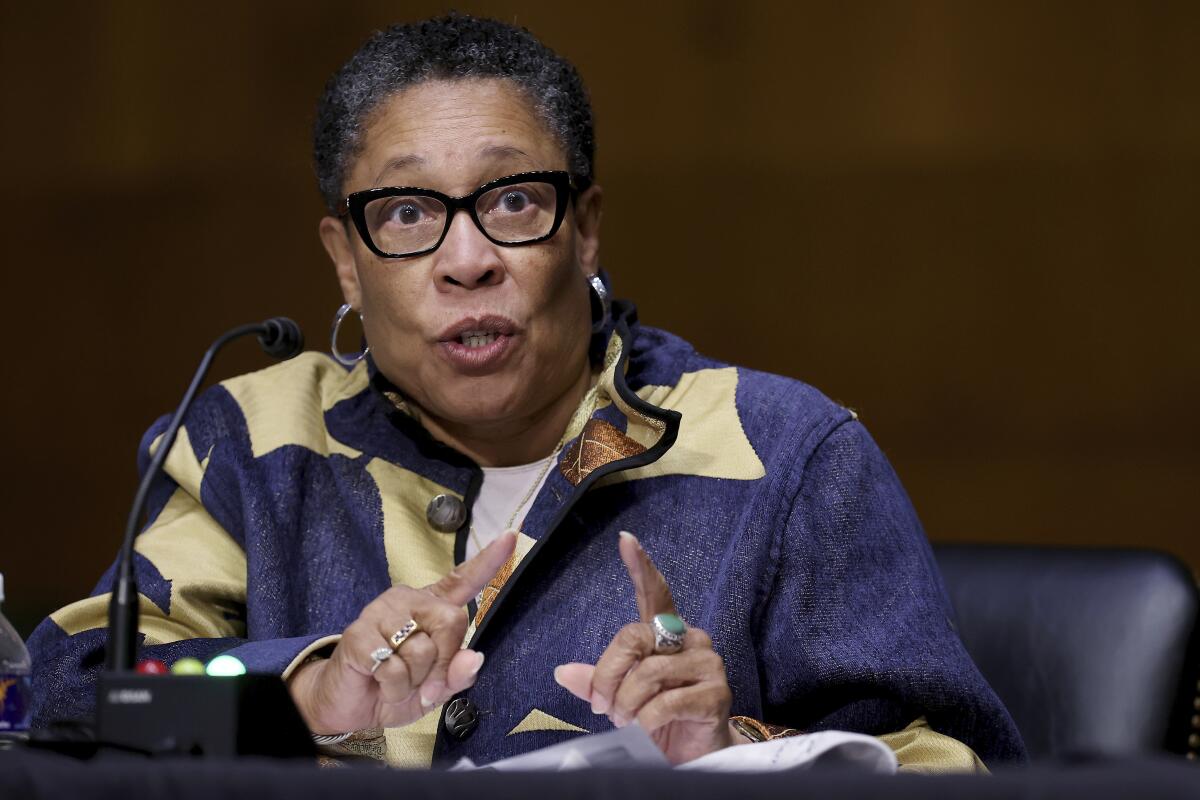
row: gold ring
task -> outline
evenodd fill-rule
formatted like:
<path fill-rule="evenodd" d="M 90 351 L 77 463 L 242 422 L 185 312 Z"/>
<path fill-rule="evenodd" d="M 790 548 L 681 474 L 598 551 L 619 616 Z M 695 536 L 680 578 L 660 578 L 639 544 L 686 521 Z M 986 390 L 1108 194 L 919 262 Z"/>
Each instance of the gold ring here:
<path fill-rule="evenodd" d="M 420 630 L 420 625 L 415 620 L 410 618 L 405 624 L 390 637 L 390 641 L 393 651 L 397 651 L 410 636 Z"/>

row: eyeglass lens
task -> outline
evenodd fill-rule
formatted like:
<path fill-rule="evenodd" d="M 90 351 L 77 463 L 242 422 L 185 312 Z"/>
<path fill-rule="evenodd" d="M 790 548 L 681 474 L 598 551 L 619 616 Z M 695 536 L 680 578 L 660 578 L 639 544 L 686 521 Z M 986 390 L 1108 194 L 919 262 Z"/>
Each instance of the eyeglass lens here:
<path fill-rule="evenodd" d="M 497 187 L 481 195 L 475 203 L 476 218 L 483 231 L 495 241 L 515 244 L 542 238 L 549 233 L 554 223 L 557 204 L 557 191 L 552 183 L 532 181 Z M 447 226 L 448 207 L 439 199 L 424 195 L 413 194 L 383 197 L 372 200 L 364 207 L 364 215 L 371 238 L 377 248 L 389 254 L 403 254 L 420 252 L 436 245 Z"/>

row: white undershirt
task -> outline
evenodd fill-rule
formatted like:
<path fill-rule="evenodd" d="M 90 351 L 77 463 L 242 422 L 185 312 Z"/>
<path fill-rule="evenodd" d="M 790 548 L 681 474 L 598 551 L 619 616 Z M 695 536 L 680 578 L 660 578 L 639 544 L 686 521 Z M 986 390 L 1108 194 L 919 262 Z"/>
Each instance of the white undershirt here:
<path fill-rule="evenodd" d="M 512 529 L 519 530 L 526 514 L 549 475 L 551 463 L 556 457 L 555 453 L 544 459 L 528 464 L 506 467 L 482 468 L 483 478 L 481 487 L 472 509 L 471 531 L 466 548 L 466 558 L 472 557 L 507 529 L 512 518 Z"/>

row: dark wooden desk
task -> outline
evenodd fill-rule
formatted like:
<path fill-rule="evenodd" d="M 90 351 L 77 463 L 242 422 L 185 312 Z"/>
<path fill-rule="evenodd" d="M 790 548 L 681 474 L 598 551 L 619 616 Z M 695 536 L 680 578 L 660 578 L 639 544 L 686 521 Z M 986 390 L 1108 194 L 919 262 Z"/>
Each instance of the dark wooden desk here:
<path fill-rule="evenodd" d="M 254 760 L 232 761 L 149 761 L 139 757 L 103 756 L 86 762 L 51 754 L 18 750 L 0 753 L 0 798 L 62 800 L 69 798 L 101 798 L 118 800 L 224 800 L 228 798 L 302 800 L 306 798 L 362 800 L 559 800 L 715 800 L 719 798 L 778 800 L 785 798 L 879 798 L 883 800 L 947 800 L 951 798 L 1074 798 L 1097 800 L 1108 798 L 1200 798 L 1200 766 L 1176 759 L 1031 767 L 984 776 L 867 776 L 858 774 L 794 772 L 752 776 L 717 775 L 666 771 L 591 771 L 541 774 L 412 772 L 370 767 L 318 768 L 309 764 Z"/>

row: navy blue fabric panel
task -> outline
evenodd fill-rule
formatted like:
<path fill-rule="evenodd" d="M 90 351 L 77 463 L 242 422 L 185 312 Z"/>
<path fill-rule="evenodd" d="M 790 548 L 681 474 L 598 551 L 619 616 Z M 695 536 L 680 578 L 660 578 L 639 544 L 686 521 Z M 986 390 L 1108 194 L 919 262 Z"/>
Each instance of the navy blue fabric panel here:
<path fill-rule="evenodd" d="M 798 380 L 738 367 L 738 381 L 735 402 L 742 428 L 769 475 L 778 475 L 786 481 L 798 480 L 804 466 L 804 460 L 816 445 L 816 441 L 837 425 L 852 417 L 850 412 L 832 401 L 817 389 Z"/>
<path fill-rule="evenodd" d="M 248 604 L 247 620 L 250 639 L 283 638 L 340 630 L 354 620 L 365 605 L 391 586 L 385 553 L 382 507 L 378 489 L 366 470 L 367 457 L 322 456 L 300 446 L 285 446 L 255 460 L 243 480 L 256 491 L 245 491 L 244 515 L 251 534 L 245 541 L 249 584 L 255 587 Z"/>
<path fill-rule="evenodd" d="M 626 433 L 628 432 L 628 420 L 617 404 L 613 403 L 594 411 L 592 418 L 606 422 L 612 425 L 619 430 Z"/>
<path fill-rule="evenodd" d="M 890 465 L 861 425 L 851 420 L 837 427 L 811 456 L 780 547 L 780 566 L 762 624 L 761 670 L 766 680 L 764 698 L 766 718 L 805 729 L 846 729 L 878 734 L 897 729 L 923 714 L 935 729 L 969 744 L 986 762 L 1019 759 L 1024 751 L 1014 724 L 967 654 L 955 632 L 945 594 L 917 518 Z"/>
<path fill-rule="evenodd" d="M 342 629 L 338 628 L 325 634 L 316 634 L 292 638 L 252 641 L 243 643 L 225 652 L 239 659 L 247 668 L 248 673 L 281 674 L 297 656 L 316 641 L 328 635 L 340 633 Z"/>
<path fill-rule="evenodd" d="M 153 523 L 177 487 L 174 481 L 164 474 L 154 481 L 147 497 L 144 527 Z M 143 477 L 151 459 L 149 448 L 155 439 L 163 433 L 170 421 L 170 415 L 163 415 L 143 434 L 137 453 L 137 472 L 139 480 Z"/>
<path fill-rule="evenodd" d="M 135 550 L 134 555 L 134 572 L 138 585 L 138 591 L 150 600 L 165 614 L 170 614 L 171 584 L 151 561 Z M 113 588 L 116 565 L 115 561 L 103 574 L 89 595 L 93 597 L 111 592 Z"/>
<path fill-rule="evenodd" d="M 218 384 L 202 393 L 184 421 L 197 462 L 208 461 L 201 489 L 201 500 L 206 510 L 214 520 L 240 544 L 244 546 L 245 538 L 252 529 L 244 513 L 249 499 L 242 494 L 253 485 L 244 481 L 246 467 L 253 462 L 252 444 L 242 409 L 226 389 Z"/>
<path fill-rule="evenodd" d="M 187 430 L 195 458 L 199 461 L 218 455 L 213 451 L 218 447 L 226 448 L 223 457 L 248 457 L 251 452 L 251 443 L 244 415 L 238 403 L 224 386 L 216 385 L 200 393 L 184 420 L 184 426 Z"/>
<path fill-rule="evenodd" d="M 326 412 L 325 419 L 330 434 L 340 442 L 371 457 L 402 465 L 443 486 L 465 496 L 476 467 L 470 460 L 435 441 L 423 428 L 410 417 L 397 409 L 376 390 L 369 389 L 340 402 Z"/>
<path fill-rule="evenodd" d="M 95 701 L 94 688 L 96 677 L 104 663 L 105 630 L 101 629 L 85 631 L 69 637 L 50 617 L 40 623 L 28 639 L 27 644 L 35 668 L 32 675 L 33 711 L 32 727 L 43 727 L 53 722 L 67 720 L 78 721 L 89 720 L 93 713 Z"/>
<path fill-rule="evenodd" d="M 628 386 L 633 392 L 647 385 L 674 386 L 683 373 L 712 368 L 721 368 L 729 365 L 698 354 L 688 342 L 663 330 L 649 327 L 638 326 L 633 329 L 633 342 L 625 375 Z"/>
<path fill-rule="evenodd" d="M 207 460 L 217 467 L 211 481 L 219 485 L 216 491 L 209 489 L 210 476 L 207 471 L 202 485 L 202 497 L 206 510 L 223 529 L 241 544 L 245 529 L 240 511 L 242 482 L 222 475 L 221 466 L 248 462 L 252 458 L 249 435 L 241 408 L 225 388 L 218 385 L 202 391 L 183 421 L 193 454 L 199 464 Z M 153 522 L 179 485 L 164 472 L 155 481 L 148 499 L 146 528 Z M 138 467 L 139 477 L 145 474 L 151 460 L 150 445 L 165 431 L 171 416 L 165 415 L 157 420 L 142 437 L 138 453 Z"/>

